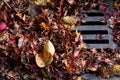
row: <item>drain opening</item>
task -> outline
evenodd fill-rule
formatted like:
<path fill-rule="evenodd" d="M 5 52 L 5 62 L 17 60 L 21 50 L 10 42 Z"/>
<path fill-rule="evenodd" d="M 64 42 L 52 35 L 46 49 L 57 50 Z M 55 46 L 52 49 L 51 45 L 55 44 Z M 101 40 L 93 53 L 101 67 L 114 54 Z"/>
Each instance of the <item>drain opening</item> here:
<path fill-rule="evenodd" d="M 88 21 L 84 23 L 81 23 L 81 25 L 106 25 L 108 23 L 104 23 L 99 21 Z"/>
<path fill-rule="evenodd" d="M 108 45 L 109 41 L 110 40 L 83 40 L 85 43 L 90 44 L 106 44 L 107 43 Z"/>
<path fill-rule="evenodd" d="M 106 30 L 88 30 L 80 31 L 80 30 L 78 31 L 82 33 L 80 34 L 89 34 L 87 35 L 94 34 L 108 34 L 108 31 Z"/>
<path fill-rule="evenodd" d="M 104 14 L 100 12 L 83 12 L 88 16 L 104 16 Z"/>

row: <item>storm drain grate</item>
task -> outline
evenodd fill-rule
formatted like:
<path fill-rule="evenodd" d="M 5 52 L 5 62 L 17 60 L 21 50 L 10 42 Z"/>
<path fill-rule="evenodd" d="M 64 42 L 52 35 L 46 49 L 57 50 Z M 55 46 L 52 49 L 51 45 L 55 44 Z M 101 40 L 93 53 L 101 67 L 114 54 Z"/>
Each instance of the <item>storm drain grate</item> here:
<path fill-rule="evenodd" d="M 88 48 L 89 49 L 94 48 L 98 49 L 105 48 L 115 48 L 118 46 L 113 42 L 112 37 L 112 30 L 109 28 L 107 23 L 102 23 L 101 21 L 104 17 L 103 13 L 102 13 L 98 11 L 92 11 L 94 12 L 90 11 L 85 11 L 87 12 L 83 12 L 83 13 L 85 16 L 84 20 L 87 22 L 81 24 L 80 26 L 76 26 L 75 29 L 76 30 L 78 30 L 83 35 L 83 39 L 86 44 L 87 44 Z"/>

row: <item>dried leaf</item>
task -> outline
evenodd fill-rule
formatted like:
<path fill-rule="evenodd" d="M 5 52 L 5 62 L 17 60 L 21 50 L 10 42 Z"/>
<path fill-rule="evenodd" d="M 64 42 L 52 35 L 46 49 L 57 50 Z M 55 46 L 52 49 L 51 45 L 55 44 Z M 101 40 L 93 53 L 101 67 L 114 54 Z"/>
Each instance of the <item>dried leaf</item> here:
<path fill-rule="evenodd" d="M 80 75 L 79 78 L 78 76 L 76 80 L 82 80 L 82 77 Z"/>
<path fill-rule="evenodd" d="M 98 69 L 95 67 L 89 67 L 88 70 L 95 71 Z"/>
<path fill-rule="evenodd" d="M 40 25 L 42 29 L 49 30 L 50 28 L 45 22 L 41 22 Z"/>
<path fill-rule="evenodd" d="M 36 54 L 35 56 L 35 60 L 37 65 L 42 68 L 46 66 L 45 64 L 45 60 L 44 62 L 42 54 Z"/>
<path fill-rule="evenodd" d="M 67 17 L 63 17 L 60 19 L 64 22 L 62 23 L 69 24 L 75 24 L 76 22 L 74 18 L 69 16 L 65 16 Z"/>
<path fill-rule="evenodd" d="M 120 65 L 119 64 L 115 64 L 114 66 L 113 64 L 113 70 L 115 75 L 120 75 Z"/>
<path fill-rule="evenodd" d="M 119 0 L 115 0 L 114 5 L 116 7 L 120 7 L 120 1 Z"/>
<path fill-rule="evenodd" d="M 53 60 L 53 55 L 49 52 L 45 50 L 44 50 L 42 54 L 43 54 L 43 59 L 45 63 L 45 65 L 47 65 L 51 64 L 51 63 Z"/>
<path fill-rule="evenodd" d="M 45 42 L 44 46 L 44 50 L 50 52 L 52 54 L 50 55 L 54 55 L 55 51 L 55 50 L 54 46 L 50 40 L 49 40 Z"/>
<path fill-rule="evenodd" d="M 0 2 L 0 9 L 3 7 L 4 3 L 2 0 Z"/>
<path fill-rule="evenodd" d="M 51 3 L 53 1 L 51 0 L 47 0 L 47 3 Z"/>
<path fill-rule="evenodd" d="M 75 26 L 76 21 L 73 17 L 67 16 L 66 17 L 62 17 L 61 19 L 61 23 L 67 28 L 71 30 L 73 30 Z"/>
<path fill-rule="evenodd" d="M 45 50 L 43 50 L 42 53 L 38 54 L 35 55 L 35 60 L 37 65 L 42 68 L 50 64 L 51 64 L 51 63 L 53 60 L 53 55 L 51 55 L 51 53 Z"/>
<path fill-rule="evenodd" d="M 108 58 L 105 58 L 105 60 L 103 60 L 107 63 L 111 63 L 109 62 L 113 61 Z"/>
<path fill-rule="evenodd" d="M 69 4 L 72 4 L 70 5 L 74 4 L 75 0 L 67 0 Z"/>
<path fill-rule="evenodd" d="M 42 6 L 46 5 L 47 1 L 48 0 L 38 0 L 34 2 L 36 3 L 34 4 L 39 5 L 44 5 Z"/>
<path fill-rule="evenodd" d="M 22 18 L 22 13 L 18 13 L 16 14 L 21 20 Z"/>
<path fill-rule="evenodd" d="M 80 43 L 82 44 L 78 45 L 78 48 L 81 49 L 87 49 L 87 45 L 84 43 Z"/>
<path fill-rule="evenodd" d="M 26 15 L 21 13 L 17 13 L 16 15 L 22 20 L 25 21 L 26 19 Z"/>
<path fill-rule="evenodd" d="M 0 22 L 0 30 L 3 30 L 7 28 L 7 27 L 6 23 L 2 22 Z"/>

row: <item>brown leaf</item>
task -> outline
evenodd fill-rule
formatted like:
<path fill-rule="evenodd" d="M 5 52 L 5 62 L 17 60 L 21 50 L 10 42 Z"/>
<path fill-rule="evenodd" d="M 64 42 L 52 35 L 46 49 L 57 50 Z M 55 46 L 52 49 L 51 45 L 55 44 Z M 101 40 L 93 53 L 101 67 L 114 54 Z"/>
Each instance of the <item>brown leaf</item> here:
<path fill-rule="evenodd" d="M 44 50 L 47 51 L 52 55 L 54 55 L 55 51 L 55 50 L 54 46 L 50 40 L 49 40 L 45 42 L 44 46 Z"/>
<path fill-rule="evenodd" d="M 35 60 L 37 65 L 42 68 L 46 66 L 45 64 L 45 60 L 44 62 L 42 54 L 36 54 L 35 56 Z"/>

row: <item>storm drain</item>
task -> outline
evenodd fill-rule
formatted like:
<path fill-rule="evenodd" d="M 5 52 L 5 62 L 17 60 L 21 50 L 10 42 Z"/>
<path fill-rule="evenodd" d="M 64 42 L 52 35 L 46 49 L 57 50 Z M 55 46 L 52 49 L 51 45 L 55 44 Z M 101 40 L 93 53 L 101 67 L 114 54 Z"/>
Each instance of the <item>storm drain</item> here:
<path fill-rule="evenodd" d="M 78 30 L 83 35 L 83 39 L 86 44 L 87 44 L 88 48 L 89 49 L 94 48 L 98 49 L 105 48 L 115 48 L 118 46 L 113 42 L 112 37 L 113 37 L 112 34 L 112 30 L 109 28 L 107 23 L 103 23 L 100 21 L 104 18 L 104 14 L 98 11 L 86 11 L 82 13 L 85 15 L 84 21 L 85 20 L 86 22 L 81 24 L 80 26 L 76 26 L 75 29 L 76 30 Z"/>

